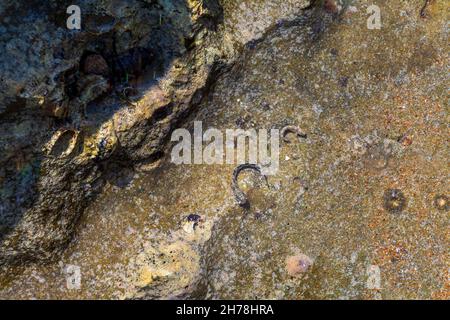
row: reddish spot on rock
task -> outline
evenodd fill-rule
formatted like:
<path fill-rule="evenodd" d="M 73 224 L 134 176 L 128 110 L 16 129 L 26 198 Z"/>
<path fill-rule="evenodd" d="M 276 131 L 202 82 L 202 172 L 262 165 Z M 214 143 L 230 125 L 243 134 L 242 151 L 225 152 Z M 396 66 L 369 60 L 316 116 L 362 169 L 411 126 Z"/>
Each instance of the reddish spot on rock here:
<path fill-rule="evenodd" d="M 298 254 L 296 255 L 287 257 L 286 260 L 286 270 L 290 276 L 300 276 L 307 272 L 313 264 L 313 260 L 309 257 L 304 254 Z"/>

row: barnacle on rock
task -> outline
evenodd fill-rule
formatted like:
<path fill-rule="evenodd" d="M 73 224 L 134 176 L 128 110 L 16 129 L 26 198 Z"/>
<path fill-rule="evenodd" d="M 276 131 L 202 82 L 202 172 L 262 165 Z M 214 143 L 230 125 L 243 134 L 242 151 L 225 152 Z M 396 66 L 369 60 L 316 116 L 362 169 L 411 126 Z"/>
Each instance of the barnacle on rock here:
<path fill-rule="evenodd" d="M 406 206 L 406 199 L 402 191 L 398 189 L 388 189 L 384 194 L 384 208 L 390 212 L 393 213 L 398 213 L 402 211 L 403 211 Z"/>
<path fill-rule="evenodd" d="M 434 203 L 435 207 L 439 210 L 446 211 L 448 211 L 449 207 L 448 201 L 448 197 L 444 195 L 437 195 L 434 199 Z"/>

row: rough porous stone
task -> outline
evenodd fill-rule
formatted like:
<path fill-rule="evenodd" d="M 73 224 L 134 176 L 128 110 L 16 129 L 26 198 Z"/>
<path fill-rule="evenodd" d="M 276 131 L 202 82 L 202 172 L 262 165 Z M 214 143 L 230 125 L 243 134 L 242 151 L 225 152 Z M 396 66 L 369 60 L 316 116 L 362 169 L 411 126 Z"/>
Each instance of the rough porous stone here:
<path fill-rule="evenodd" d="M 448 35 L 447 20 L 448 6 L 445 1 L 381 1 L 382 29 L 367 29 L 367 9 L 373 1 L 314 1 L 311 7 L 301 1 L 226 1 L 214 2 L 186 1 L 186 7 L 192 19 L 182 20 L 196 30 L 195 37 L 184 38 L 186 50 L 161 74 L 155 69 L 157 81 L 131 89 L 121 83 L 115 86 L 117 94 L 86 105 L 86 118 L 78 116 L 84 143 L 77 149 L 77 135 L 73 128 L 57 127 L 58 136 L 69 147 L 63 148 L 35 133 L 32 138 L 43 143 L 43 153 L 61 168 L 35 178 L 52 210 L 44 211 L 53 224 L 31 224 L 16 228 L 30 239 L 49 234 L 47 243 L 73 233 L 74 240 L 49 264 L 23 263 L 21 267 L 8 266 L 0 283 L 0 296 L 25 298 L 236 299 L 448 299 L 448 233 L 447 98 Z M 238 206 L 231 185 L 235 165 L 174 165 L 169 157 L 172 144 L 165 141 L 175 125 L 193 130 L 192 120 L 201 120 L 204 129 L 255 128 L 266 129 L 296 126 L 304 132 L 306 136 L 281 142 L 280 169 L 263 185 L 256 175 L 242 174 L 238 181 L 249 200 L 249 209 Z M 79 203 L 79 182 L 91 181 L 86 193 L 102 190 L 88 205 L 77 224 L 68 208 Z M 82 281 L 79 290 L 67 290 L 65 269 L 67 265 L 80 267 Z M 34 172 L 25 153 L 14 161 L 26 172 Z M 18 126 L 12 138 L 27 140 L 31 128 Z M 38 134 L 37 118 L 27 113 L 22 120 Z M 10 243 L 10 248 L 25 246 L 27 252 L 40 252 L 23 240 Z M 18 186 L 29 186 L 30 176 L 21 173 Z M 29 217 L 36 216 L 36 202 L 30 202 Z M 59 221 L 74 228 L 58 232 Z M 64 208 L 54 193 L 64 194 Z M 10 172 L 0 173 L 0 179 L 10 179 Z M 27 189 L 8 195 L 28 195 Z M 48 116 L 39 114 L 40 119 L 52 123 Z M 43 252 L 52 252 L 53 248 L 45 246 Z"/>

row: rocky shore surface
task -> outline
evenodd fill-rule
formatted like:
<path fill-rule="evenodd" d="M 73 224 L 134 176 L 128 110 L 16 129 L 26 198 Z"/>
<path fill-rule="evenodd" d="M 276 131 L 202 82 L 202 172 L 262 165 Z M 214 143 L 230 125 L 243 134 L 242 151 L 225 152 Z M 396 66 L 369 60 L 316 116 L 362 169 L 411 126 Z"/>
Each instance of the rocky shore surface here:
<path fill-rule="evenodd" d="M 0 5 L 0 298 L 196 299 L 449 299 L 448 126 L 448 4 L 445 0 L 413 1 L 192 0 L 78 1 L 82 14 L 82 30 L 66 29 L 67 1 L 4 1 Z M 193 121 L 202 121 L 204 129 L 280 129 L 288 125 L 299 127 L 306 136 L 289 135 L 289 141 L 281 140 L 280 170 L 264 184 L 252 171 L 241 174 L 239 183 L 251 206 L 243 209 L 236 202 L 231 185 L 234 165 L 175 165 L 171 160 L 171 131 L 181 127 L 193 131 Z M 381 29 L 367 28 L 372 4 L 381 8 Z M 79 285 L 69 285 L 77 272 Z"/>

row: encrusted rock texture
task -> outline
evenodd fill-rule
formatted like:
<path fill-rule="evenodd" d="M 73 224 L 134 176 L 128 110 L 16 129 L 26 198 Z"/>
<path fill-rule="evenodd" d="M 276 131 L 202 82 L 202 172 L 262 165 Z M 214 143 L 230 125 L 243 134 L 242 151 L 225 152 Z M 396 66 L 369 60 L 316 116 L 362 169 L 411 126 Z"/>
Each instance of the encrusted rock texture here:
<path fill-rule="evenodd" d="M 0 120 L 2 154 L 0 172 L 1 263 L 0 298 L 218 299 L 449 299 L 448 214 L 448 5 L 445 1 L 275 1 L 179 1 L 85 1 L 79 6 L 86 9 L 85 30 L 73 32 L 65 29 L 65 5 L 56 0 L 45 9 L 28 1 L 29 13 L 10 14 L 24 3 L 8 2 L 1 5 L 0 62 L 2 69 Z M 280 170 L 265 183 L 252 171 L 241 174 L 239 184 L 249 199 L 250 208 L 239 207 L 230 188 L 234 165 L 176 165 L 171 162 L 170 132 L 179 126 L 193 131 L 193 120 L 203 121 L 203 128 L 232 129 L 299 127 L 304 134 L 281 141 Z M 381 29 L 368 29 L 368 8 L 375 3 L 381 10 Z M 68 289 L 67 265 L 79 267 L 82 286 Z"/>

